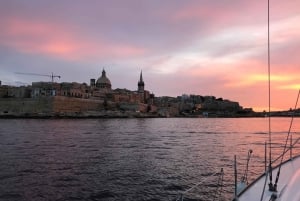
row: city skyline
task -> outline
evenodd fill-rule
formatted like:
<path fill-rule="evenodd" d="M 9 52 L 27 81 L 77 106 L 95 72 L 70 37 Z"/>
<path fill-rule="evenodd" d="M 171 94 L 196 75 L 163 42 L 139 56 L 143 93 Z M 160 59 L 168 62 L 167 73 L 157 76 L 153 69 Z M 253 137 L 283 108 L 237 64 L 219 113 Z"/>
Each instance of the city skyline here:
<path fill-rule="evenodd" d="M 14 73 L 19 72 L 43 74 L 54 74 L 62 76 L 58 82 L 70 82 L 89 83 L 89 78 L 98 78 L 104 68 L 112 84 L 112 88 L 126 88 L 135 91 L 141 69 L 146 89 L 158 96 L 178 96 L 186 94 L 210 95 L 236 101 L 244 107 L 251 107 L 256 111 L 267 109 L 268 102 L 267 69 L 267 1 L 248 1 L 244 0 L 214 1 L 203 0 L 149 1 L 128 0 L 124 1 L 72 1 L 68 0 L 58 1 L 40 1 L 36 0 L 22 1 L 13 0 L 0 2 L 0 75 L 1 84 L 13 84 L 17 82 L 29 84 L 33 81 L 50 81 L 50 79 L 36 76 L 26 76 Z M 294 107 L 300 83 L 300 28 L 297 24 L 300 20 L 300 2 L 295 0 L 284 2 L 275 0 L 270 2 L 271 75 L 271 103 L 273 109 L 285 110 Z"/>

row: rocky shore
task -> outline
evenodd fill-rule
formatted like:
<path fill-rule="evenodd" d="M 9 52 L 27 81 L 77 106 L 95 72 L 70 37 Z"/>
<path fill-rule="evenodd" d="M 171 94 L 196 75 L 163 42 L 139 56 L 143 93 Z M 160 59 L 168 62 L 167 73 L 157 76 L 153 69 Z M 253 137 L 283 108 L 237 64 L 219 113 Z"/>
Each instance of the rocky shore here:
<path fill-rule="evenodd" d="M 59 118 L 57 119 L 64 118 L 75 118 L 73 119 L 80 118 L 151 118 L 164 117 L 157 114 L 148 114 L 136 112 L 127 111 L 123 112 L 119 111 L 102 111 L 96 112 L 89 112 L 61 113 L 2 113 L 0 114 L 0 118 L 4 119 L 13 118 L 27 118 L 46 119 Z"/>
<path fill-rule="evenodd" d="M 180 114 L 172 116 L 167 116 L 156 113 L 146 113 L 127 111 L 92 111 L 90 112 L 85 112 L 63 113 L 0 113 L 0 119 L 12 119 L 17 118 L 50 119 L 66 119 L 70 118 L 74 119 L 95 118 L 236 118 L 249 117 L 247 118 L 256 117 L 265 117 L 266 115 L 261 112 L 257 112 L 245 115 L 246 114 L 234 114 L 228 115 L 212 113 L 207 115 L 191 114 Z M 291 116 L 291 114 L 275 114 L 272 116 Z M 295 115 L 298 116 L 300 115 Z"/>
<path fill-rule="evenodd" d="M 192 104 L 186 103 L 173 103 L 169 100 L 164 104 L 158 104 L 158 106 L 150 106 L 146 104 L 105 102 L 101 100 L 86 99 L 62 97 L 56 96 L 57 97 L 29 98 L 4 98 L 0 99 L 0 118 L 38 118 L 42 119 L 51 118 L 162 118 L 171 117 L 194 118 L 229 118 L 252 117 L 267 117 L 267 112 L 255 112 L 251 109 L 242 109 L 236 102 L 236 107 L 231 107 L 235 103 L 217 100 L 216 100 L 204 105 L 206 107 L 200 108 L 192 107 Z M 300 116 L 300 110 L 290 110 L 286 111 L 273 112 L 269 115 L 279 117 Z"/>

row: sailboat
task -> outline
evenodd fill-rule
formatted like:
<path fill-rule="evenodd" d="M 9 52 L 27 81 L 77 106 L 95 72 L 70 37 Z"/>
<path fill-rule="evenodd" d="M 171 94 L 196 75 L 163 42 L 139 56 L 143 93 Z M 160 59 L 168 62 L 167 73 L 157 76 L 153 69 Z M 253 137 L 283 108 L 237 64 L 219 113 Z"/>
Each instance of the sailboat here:
<path fill-rule="evenodd" d="M 234 195 L 232 201 L 300 201 L 300 155 L 293 156 L 293 150 L 300 141 L 300 137 L 293 141 L 291 130 L 294 118 L 294 113 L 292 112 L 291 120 L 290 124 L 281 154 L 278 156 L 272 156 L 272 140 L 271 125 L 270 96 L 271 92 L 270 81 L 270 21 L 269 17 L 270 15 L 270 0 L 268 0 L 268 65 L 269 111 L 267 115 L 269 128 L 269 142 L 265 144 L 265 171 L 249 185 L 247 183 L 247 174 L 243 174 L 241 181 L 237 182 L 237 168 L 236 155 L 234 158 L 234 178 L 235 182 L 234 191 Z M 183 201 L 186 194 L 190 191 L 203 184 L 206 181 L 201 181 L 182 193 L 177 197 L 176 201 Z M 247 163 L 245 173 L 248 173 L 248 165 L 253 150 L 249 150 L 247 159 Z M 219 178 L 223 178 L 223 168 L 221 172 L 217 172 L 211 176 L 219 175 Z M 294 111 L 296 111 L 300 93 L 299 89 Z M 268 154 L 267 155 L 267 149 L 268 147 Z"/>
<path fill-rule="evenodd" d="M 271 123 L 270 100 L 270 30 L 270 22 L 269 18 L 270 14 L 270 4 L 269 0 L 268 1 L 268 60 L 269 94 L 269 141 L 267 146 L 266 144 L 266 148 L 269 147 L 269 160 L 267 160 L 267 150 L 265 155 L 265 172 L 262 174 L 255 180 L 247 186 L 244 181 L 238 183 L 236 177 L 236 172 L 235 175 L 235 193 L 233 201 L 300 201 L 300 155 L 294 156 L 292 151 L 295 146 L 299 141 L 299 138 L 293 141 L 292 140 L 291 128 L 293 123 L 293 116 L 291 117 L 291 121 L 289 131 L 288 131 L 282 153 L 276 158 L 273 156 L 272 158 L 272 146 Z M 296 110 L 299 97 L 300 90 L 299 90 L 297 99 L 295 109 Z M 289 158 L 284 160 L 284 157 L 289 153 Z M 276 162 L 280 164 L 273 167 Z M 236 165 L 235 168 L 236 171 Z"/>

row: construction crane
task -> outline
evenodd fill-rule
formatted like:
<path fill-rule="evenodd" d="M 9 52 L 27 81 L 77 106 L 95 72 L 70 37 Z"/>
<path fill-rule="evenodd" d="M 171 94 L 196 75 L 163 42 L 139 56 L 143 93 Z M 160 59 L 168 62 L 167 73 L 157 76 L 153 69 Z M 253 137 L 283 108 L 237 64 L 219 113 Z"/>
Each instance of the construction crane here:
<path fill-rule="evenodd" d="M 15 72 L 15 74 L 29 75 L 38 76 L 44 76 L 52 78 L 51 79 L 52 84 L 54 82 L 54 78 L 59 78 L 60 80 L 61 76 L 59 75 L 54 75 L 52 71 L 51 75 L 40 74 L 34 73 L 29 73 Z"/>
<path fill-rule="evenodd" d="M 59 75 L 54 75 L 52 71 L 51 75 L 41 74 L 33 73 L 29 73 L 15 72 L 15 74 L 29 75 L 38 76 L 43 76 L 50 77 L 51 79 L 51 88 L 50 92 L 51 96 L 55 96 L 56 92 L 56 91 L 53 85 L 54 85 L 54 78 L 59 78 L 60 80 L 61 76 Z"/>

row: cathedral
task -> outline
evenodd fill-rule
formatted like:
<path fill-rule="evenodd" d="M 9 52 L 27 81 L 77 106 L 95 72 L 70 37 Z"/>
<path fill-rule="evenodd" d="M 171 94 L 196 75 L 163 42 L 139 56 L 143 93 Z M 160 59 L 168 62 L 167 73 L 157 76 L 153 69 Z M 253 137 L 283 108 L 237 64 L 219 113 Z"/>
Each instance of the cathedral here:
<path fill-rule="evenodd" d="M 142 70 L 140 73 L 140 77 L 138 81 L 137 91 L 132 91 L 125 89 L 117 89 L 113 90 L 112 87 L 110 79 L 106 76 L 106 72 L 103 68 L 101 77 L 98 78 L 97 81 L 94 79 L 90 79 L 90 84 L 92 97 L 100 99 L 110 100 L 116 102 L 121 102 L 140 103 L 144 103 L 146 104 L 151 102 L 153 102 L 149 100 L 154 97 L 154 95 L 150 95 L 149 91 L 145 90 L 145 84 L 143 79 Z"/>
<path fill-rule="evenodd" d="M 96 87 L 102 89 L 111 90 L 111 84 L 110 80 L 106 77 L 106 73 L 104 69 L 103 69 L 101 77 L 99 78 L 98 79 L 96 83 Z"/>
<path fill-rule="evenodd" d="M 111 84 L 110 80 L 106 77 L 106 73 L 104 69 L 103 69 L 101 77 L 98 78 L 97 81 L 94 79 L 90 79 L 90 87 L 93 89 L 98 91 L 99 90 L 103 92 L 107 92 L 111 91 Z"/>

